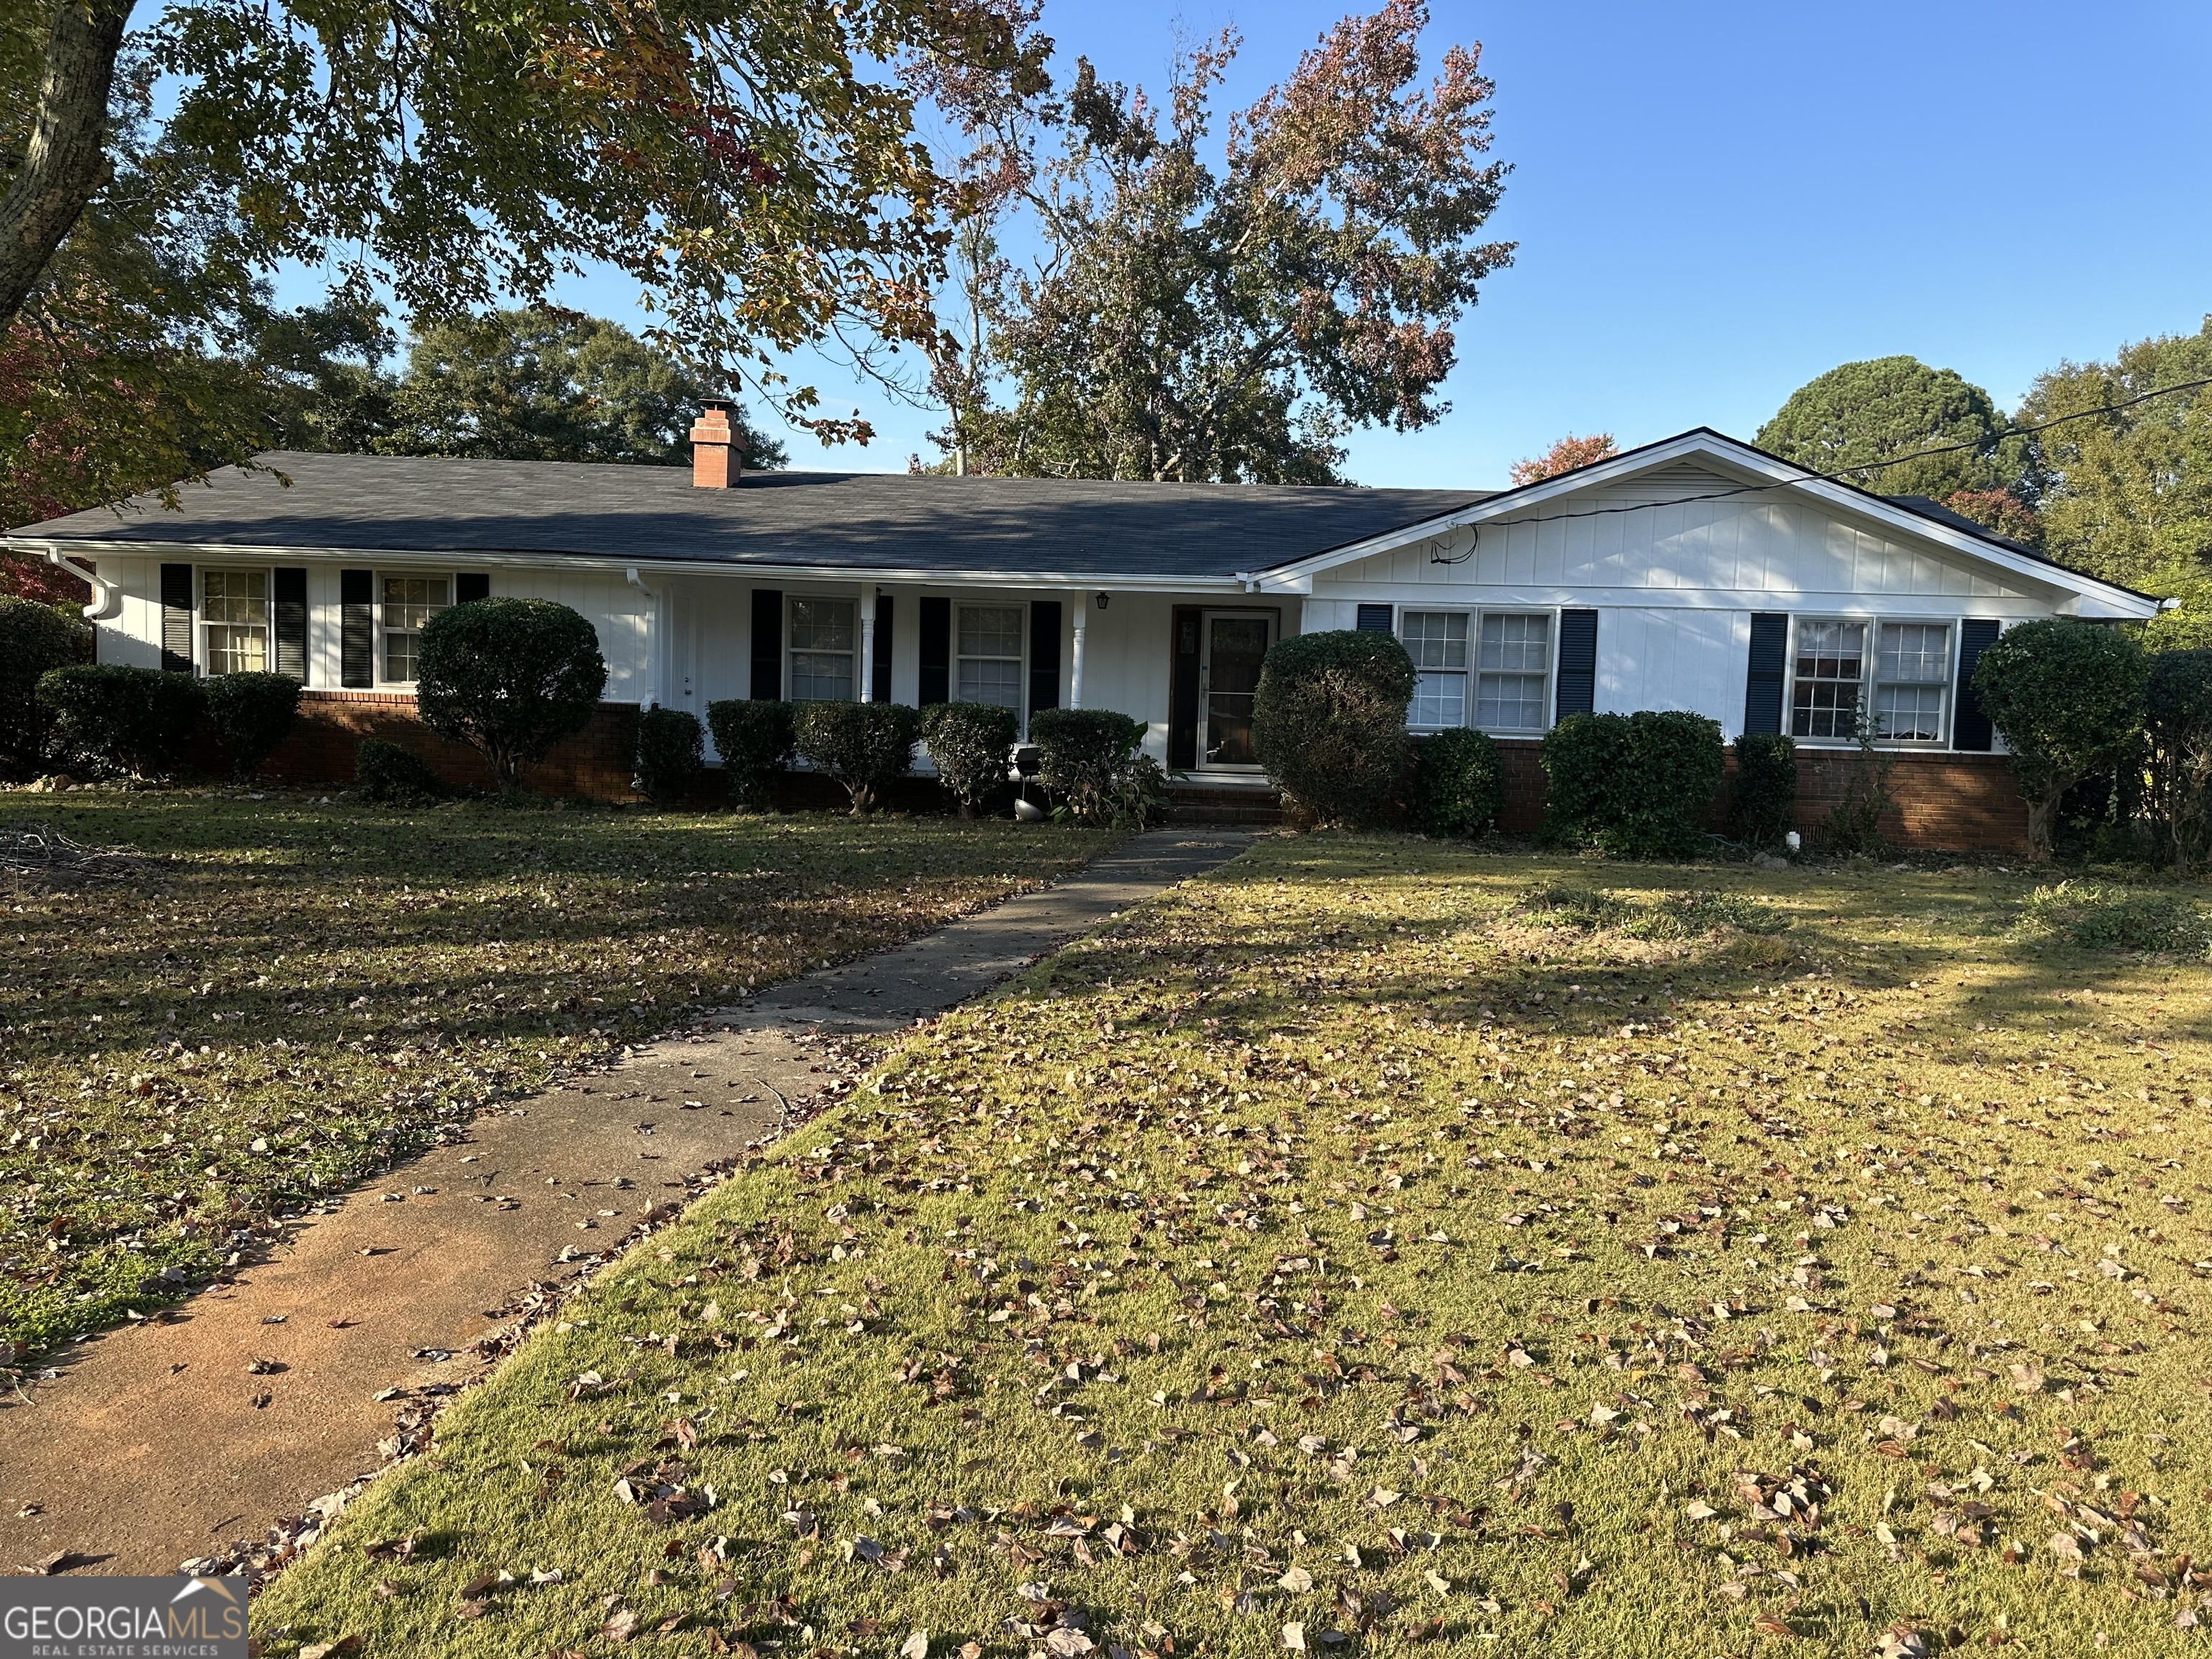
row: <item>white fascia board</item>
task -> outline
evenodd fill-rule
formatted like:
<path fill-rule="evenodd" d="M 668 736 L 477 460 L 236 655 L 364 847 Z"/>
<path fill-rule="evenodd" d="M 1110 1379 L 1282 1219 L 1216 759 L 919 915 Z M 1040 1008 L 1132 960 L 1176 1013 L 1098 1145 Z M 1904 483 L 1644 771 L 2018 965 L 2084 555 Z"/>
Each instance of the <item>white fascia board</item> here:
<path fill-rule="evenodd" d="M 278 563 L 310 560 L 372 566 L 466 567 L 603 571 L 623 576 L 628 570 L 738 580 L 848 584 L 862 581 L 912 586 L 1235 595 L 1251 591 L 1248 581 L 1237 576 L 1200 577 L 1058 571 L 997 571 L 924 568 L 865 568 L 699 561 L 465 549 L 436 550 L 311 547 L 70 538 L 51 540 L 12 536 L 0 539 L 0 544 L 43 556 L 52 548 L 84 556 L 110 556 L 210 562 L 224 561 Z"/>
<path fill-rule="evenodd" d="M 1787 611 L 1826 617 L 1886 619 L 1971 617 L 2027 620 L 2051 614 L 2055 607 L 2044 600 L 2021 596 L 1978 596 L 1839 592 L 1577 586 L 1554 584 L 1444 585 L 1379 583 L 1322 588 L 1319 598 L 1345 603 L 1362 600 L 1437 610 L 1587 608 L 1656 611 Z M 2059 614 L 2102 617 L 2104 613 L 2068 609 Z"/>
<path fill-rule="evenodd" d="M 1699 428 L 1549 480 L 1509 491 L 1462 509 L 1265 572 L 1252 573 L 1249 579 L 1261 589 L 1290 578 L 1304 577 L 1469 526 L 1543 518 L 1531 508 L 1687 459 L 1700 459 L 1756 479 L 1741 494 L 1767 493 L 1771 486 L 1802 493 L 1835 512 L 1875 522 L 1885 529 L 1992 567 L 2048 590 L 2073 596 L 2058 608 L 2065 614 L 2116 619 L 2146 619 L 2156 614 L 2160 601 L 2008 549 L 1835 481 L 1808 478 L 1801 469 L 1710 430 Z"/>

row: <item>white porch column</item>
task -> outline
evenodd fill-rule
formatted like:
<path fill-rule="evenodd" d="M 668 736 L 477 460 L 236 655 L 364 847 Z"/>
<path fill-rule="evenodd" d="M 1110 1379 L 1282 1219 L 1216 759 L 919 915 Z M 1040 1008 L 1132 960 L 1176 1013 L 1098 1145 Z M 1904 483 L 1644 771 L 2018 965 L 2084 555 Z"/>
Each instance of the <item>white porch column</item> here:
<path fill-rule="evenodd" d="M 1075 597 L 1073 611 L 1073 633 L 1068 706 L 1073 709 L 1083 708 L 1083 684 L 1088 611 L 1091 598 L 1088 593 L 1079 593 Z"/>
<path fill-rule="evenodd" d="M 875 585 L 872 582 L 863 586 L 860 598 L 860 644 L 859 668 L 859 702 L 868 702 L 873 700 L 872 694 L 877 592 Z"/>

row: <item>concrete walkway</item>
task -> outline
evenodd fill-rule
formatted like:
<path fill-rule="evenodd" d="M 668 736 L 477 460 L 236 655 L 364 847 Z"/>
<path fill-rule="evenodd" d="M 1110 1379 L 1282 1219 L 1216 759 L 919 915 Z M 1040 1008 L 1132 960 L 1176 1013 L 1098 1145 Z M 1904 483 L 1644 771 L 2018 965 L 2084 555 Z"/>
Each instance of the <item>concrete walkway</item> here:
<path fill-rule="evenodd" d="M 0 1574 L 65 1557 L 53 1570 L 110 1574 L 174 1572 L 181 1562 L 222 1556 L 374 1470 L 404 1440 L 420 1439 L 432 1404 L 506 1352 L 513 1324 L 608 1257 L 640 1220 L 661 1220 L 705 1185 L 712 1169 L 804 1113 L 827 1086 L 862 1067 L 890 1033 L 983 993 L 1034 959 L 1176 883 L 1212 868 L 1250 844 L 1243 832 L 1206 826 L 1148 833 L 1061 882 L 969 916 L 898 949 L 769 988 L 758 1000 L 637 1054 L 621 1066 L 475 1121 L 470 1136 L 389 1173 L 302 1226 L 273 1257 L 161 1319 L 107 1333 L 57 1362 L 61 1373 L 24 1400 L 0 1397 Z"/>

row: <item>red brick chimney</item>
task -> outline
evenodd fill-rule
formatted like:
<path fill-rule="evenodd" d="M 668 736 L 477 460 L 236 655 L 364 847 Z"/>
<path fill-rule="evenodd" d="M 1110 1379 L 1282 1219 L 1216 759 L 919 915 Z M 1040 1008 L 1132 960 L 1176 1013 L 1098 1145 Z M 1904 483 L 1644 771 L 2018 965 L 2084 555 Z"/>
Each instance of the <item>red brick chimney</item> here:
<path fill-rule="evenodd" d="M 742 482 L 742 464 L 734 442 L 735 434 L 731 420 L 732 403 L 722 400 L 708 400 L 689 434 L 693 447 L 693 482 L 696 488 L 726 489 L 736 487 Z"/>

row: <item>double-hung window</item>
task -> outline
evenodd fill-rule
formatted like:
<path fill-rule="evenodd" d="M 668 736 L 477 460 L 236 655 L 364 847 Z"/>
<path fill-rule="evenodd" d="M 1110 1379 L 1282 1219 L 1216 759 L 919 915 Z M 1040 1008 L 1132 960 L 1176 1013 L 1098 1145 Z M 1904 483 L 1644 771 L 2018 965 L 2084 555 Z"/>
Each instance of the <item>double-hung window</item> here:
<path fill-rule="evenodd" d="M 854 701 L 858 645 L 857 601 L 851 599 L 794 598 L 790 602 L 791 699 L 794 702 Z"/>
<path fill-rule="evenodd" d="M 1019 713 L 1023 704 L 1023 607 L 1019 605 L 963 605 L 957 608 L 956 702 L 997 705 Z"/>
<path fill-rule="evenodd" d="M 1795 737 L 1849 742 L 1857 738 L 1863 711 L 1870 720 L 1872 738 L 1881 743 L 1939 744 L 1944 740 L 1948 681 L 1952 672 L 1951 627 L 1942 623 L 1881 623 L 1801 620 L 1796 623 L 1790 730 Z"/>
<path fill-rule="evenodd" d="M 1547 726 L 1548 692 L 1552 664 L 1552 616 L 1545 613 L 1408 611 L 1401 614 L 1401 638 L 1413 662 L 1418 678 L 1407 723 L 1415 730 L 1438 730 L 1472 724 L 1486 731 L 1511 733 L 1543 732 Z"/>
<path fill-rule="evenodd" d="M 451 582 L 447 576 L 385 576 L 380 582 L 380 611 L 381 679 L 386 684 L 410 684 L 418 680 L 422 631 L 432 616 L 450 606 Z"/>
<path fill-rule="evenodd" d="M 211 569 L 202 572 L 202 607 L 204 669 L 209 675 L 266 672 L 270 666 L 269 576 L 265 570 Z"/>

